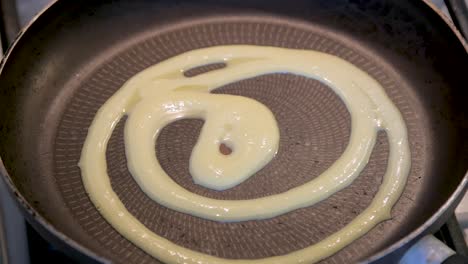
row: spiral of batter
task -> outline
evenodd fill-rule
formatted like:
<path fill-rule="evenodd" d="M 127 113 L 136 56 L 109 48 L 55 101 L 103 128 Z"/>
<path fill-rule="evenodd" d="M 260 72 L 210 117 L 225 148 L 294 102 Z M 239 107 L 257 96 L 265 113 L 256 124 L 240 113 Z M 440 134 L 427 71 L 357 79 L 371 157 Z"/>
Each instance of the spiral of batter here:
<path fill-rule="evenodd" d="M 391 209 L 402 193 L 410 167 L 410 154 L 405 123 L 401 115 L 378 82 L 357 67 L 335 56 L 315 51 L 255 46 L 237 45 L 213 47 L 186 52 L 150 67 L 131 78 L 99 109 L 89 129 L 80 160 L 83 182 L 89 196 L 102 215 L 116 230 L 133 243 L 161 261 L 173 263 L 286 263 L 315 262 L 333 254 L 367 232 L 380 222 L 389 218 Z M 253 175 L 271 161 L 279 148 L 279 130 L 274 116 L 266 106 L 254 100 L 240 96 L 211 94 L 212 90 L 227 84 L 256 76 L 278 72 L 296 74 L 315 79 L 327 85 L 342 99 L 351 115 L 352 126 L 349 144 L 340 158 L 317 178 L 283 193 L 249 200 L 217 200 L 191 193 L 173 181 L 160 166 L 154 151 L 157 137 L 162 128 L 173 121 L 184 118 L 201 118 L 206 121 L 190 158 L 190 171 L 195 183 L 217 190 L 224 190 L 233 187 Z M 264 219 L 273 217 L 320 202 L 353 182 L 367 164 L 379 130 L 385 130 L 389 140 L 390 150 L 387 168 L 382 184 L 369 207 L 342 229 L 314 245 L 285 255 L 254 260 L 232 260 L 215 257 L 181 247 L 152 232 L 129 213 L 112 189 L 106 167 L 106 146 L 115 126 L 124 115 L 129 115 L 125 127 L 125 146 L 129 170 L 142 190 L 155 201 L 173 210 L 216 221 L 239 221 Z M 184 71 L 199 66 L 220 62 L 226 64 L 225 68 L 191 77 L 184 76 Z M 231 155 L 224 155 L 219 152 L 220 143 L 228 145 L 232 150 Z"/>

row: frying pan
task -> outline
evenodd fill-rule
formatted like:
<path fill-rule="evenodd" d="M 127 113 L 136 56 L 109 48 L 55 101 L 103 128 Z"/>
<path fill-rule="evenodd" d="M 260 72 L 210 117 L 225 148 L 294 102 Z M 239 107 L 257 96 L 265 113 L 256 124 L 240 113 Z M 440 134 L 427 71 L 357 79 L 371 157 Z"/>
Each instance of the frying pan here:
<path fill-rule="evenodd" d="M 85 193 L 77 164 L 87 130 L 97 110 L 127 79 L 149 66 L 188 50 L 223 44 L 251 44 L 316 50 L 336 55 L 354 64 L 379 81 L 402 114 L 407 124 L 412 158 L 412 168 L 403 194 L 392 210 L 392 219 L 384 222 L 336 254 L 324 260 L 325 263 L 376 262 L 396 262 L 405 250 L 419 238 L 441 226 L 466 190 L 468 162 L 468 120 L 466 103 L 468 99 L 468 66 L 467 47 L 459 33 L 424 1 L 389 0 L 377 1 L 342 0 L 304 1 L 257 0 L 245 1 L 224 0 L 60 1 L 50 6 L 20 34 L 2 61 L 0 77 L 0 137 L 1 173 L 30 223 L 44 236 L 80 261 L 128 263 L 154 263 L 158 262 L 118 234 L 99 214 Z M 329 88 L 319 82 L 290 74 L 278 73 L 245 80 L 218 88 L 215 93 L 238 94 L 256 99 L 270 108 L 278 121 L 281 135 L 279 152 L 275 159 L 252 178 L 232 189 L 217 193 L 194 184 L 188 172 L 188 161 L 203 120 L 180 120 L 166 127 L 159 137 L 155 152 L 164 169 L 176 182 L 192 192 L 219 199 L 248 199 L 283 192 L 317 177 L 340 156 L 347 144 L 350 131 L 350 118 L 345 106 Z M 139 188 L 127 170 L 122 136 L 124 119 L 114 131 L 107 150 L 108 170 L 113 188 L 130 212 L 154 232 L 182 246 L 219 257 L 252 259 L 285 254 L 312 244 L 341 228 L 367 207 L 381 182 L 389 147 L 384 133 L 380 133 L 371 158 L 363 173 L 348 187 L 316 205 L 267 220 L 232 223 L 213 222 L 169 210 L 150 200 Z M 202 74 L 223 65 L 212 65 L 191 70 L 190 74 Z"/>

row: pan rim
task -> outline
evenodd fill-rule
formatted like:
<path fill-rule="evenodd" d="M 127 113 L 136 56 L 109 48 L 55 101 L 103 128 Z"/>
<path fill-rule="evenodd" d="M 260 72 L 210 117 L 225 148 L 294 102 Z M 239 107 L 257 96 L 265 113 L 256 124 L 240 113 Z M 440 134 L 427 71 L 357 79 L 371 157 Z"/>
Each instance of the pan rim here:
<path fill-rule="evenodd" d="M 21 211 L 25 212 L 36 221 L 44 228 L 54 236 L 58 238 L 66 244 L 71 247 L 90 258 L 102 263 L 112 263 L 110 260 L 97 254 L 88 248 L 68 236 L 59 230 L 43 217 L 39 213 L 36 209 L 35 210 L 15 186 L 10 175 L 6 169 L 1 156 L 0 157 L 0 177 L 6 185 L 8 190 L 16 199 L 14 199 L 20 206 Z M 12 52 L 21 40 L 24 35 L 32 26 L 36 21 L 51 9 L 51 7 L 57 4 L 60 0 L 52 0 L 40 11 L 24 26 L 20 30 L 14 40 L 6 50 L 4 55 L 1 59 L 0 64 L 0 75 L 1 75 L 10 56 L 11 56 Z M 28 217 L 24 218 L 28 221 Z"/>
<path fill-rule="evenodd" d="M 6 168 L 0 155 L 0 177 L 6 184 L 11 195 L 16 196 L 16 202 L 20 204 L 20 208 L 36 221 L 44 228 L 54 236 L 58 238 L 66 244 L 71 247 L 90 258 L 102 263 L 113 263 L 110 260 L 97 254 L 80 243 L 71 238 L 56 228 L 43 217 L 29 203 L 26 199 L 19 191 L 14 184 L 11 177 Z M 409 233 L 404 237 L 387 247 L 368 257 L 360 263 L 368 263 L 376 261 L 400 249 L 424 235 L 429 228 L 434 225 L 447 210 L 455 204 L 453 203 L 463 196 L 468 188 L 468 170 L 458 186 L 443 205 L 429 218 L 421 225 Z M 8 48 L 0 62 L 0 75 L 1 75 L 12 52 L 25 34 L 37 20 L 50 10 L 59 0 L 53 0 L 31 19 L 18 33 L 14 40 Z M 451 20 L 447 17 L 429 0 L 420 1 L 425 4 L 437 14 L 450 29 L 461 43 L 468 54 L 468 44 Z"/>

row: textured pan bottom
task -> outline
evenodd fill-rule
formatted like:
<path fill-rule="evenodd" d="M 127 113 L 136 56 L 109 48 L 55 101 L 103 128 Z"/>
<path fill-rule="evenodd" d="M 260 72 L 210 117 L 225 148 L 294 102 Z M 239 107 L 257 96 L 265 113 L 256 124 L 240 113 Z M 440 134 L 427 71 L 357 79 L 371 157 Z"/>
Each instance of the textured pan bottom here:
<path fill-rule="evenodd" d="M 329 33 L 325 34 L 312 27 L 265 19 L 237 18 L 182 25 L 157 33 L 120 51 L 90 74 L 68 103 L 59 125 L 54 150 L 55 176 L 64 200 L 82 227 L 107 249 L 103 254 L 117 262 L 128 263 L 149 263 L 157 261 L 120 236 L 101 216 L 90 201 L 82 185 L 80 172 L 77 165 L 87 130 L 97 110 L 126 80 L 139 71 L 164 59 L 189 50 L 208 46 L 230 44 L 250 44 L 311 49 L 333 54 L 349 61 L 367 72 L 379 81 L 403 115 L 407 124 L 413 159 L 407 188 L 392 212 L 394 218 L 379 225 L 366 235 L 325 261 L 331 263 L 351 262 L 376 247 L 381 246 L 386 236 L 397 230 L 408 209 L 421 173 L 422 161 L 417 159 L 423 139 L 418 133 L 418 121 L 413 110 L 392 74 L 386 67 L 373 60 L 363 52 Z M 253 177 L 236 187 L 223 192 L 213 191 L 194 184 L 188 172 L 189 157 L 203 122 L 199 120 L 184 120 L 175 122 L 164 129 L 158 139 L 156 152 L 163 168 L 177 183 L 194 193 L 218 199 L 249 199 L 279 193 L 300 185 L 319 175 L 337 159 L 347 146 L 350 132 L 350 118 L 345 106 L 329 88 L 317 81 L 289 74 L 272 74 L 234 83 L 217 89 L 216 93 L 236 94 L 256 99 L 270 108 L 278 121 L 281 135 L 279 152 L 273 161 Z M 368 206 L 379 186 L 386 168 L 388 147 L 385 135 L 381 133 L 367 167 L 352 185 L 319 204 L 267 220 L 232 223 L 219 223 L 190 216 L 167 209 L 155 203 L 141 191 L 127 170 L 123 140 L 123 119 L 114 131 L 107 150 L 108 171 L 114 189 L 130 212 L 155 233 L 187 248 L 225 258 L 259 258 L 283 254 L 309 246 L 340 229 Z"/>

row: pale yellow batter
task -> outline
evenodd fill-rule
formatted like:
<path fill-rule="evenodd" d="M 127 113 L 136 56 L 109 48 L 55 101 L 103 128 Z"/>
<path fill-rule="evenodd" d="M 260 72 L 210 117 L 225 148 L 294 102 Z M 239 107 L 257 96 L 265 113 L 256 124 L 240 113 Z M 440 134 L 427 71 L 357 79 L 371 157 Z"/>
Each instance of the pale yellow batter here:
<path fill-rule="evenodd" d="M 106 220 L 125 237 L 148 253 L 165 262 L 176 263 L 281 263 L 314 262 L 331 255 L 364 234 L 377 224 L 390 217 L 390 210 L 402 192 L 410 166 L 410 156 L 405 125 L 401 115 L 378 83 L 364 72 L 344 60 L 320 52 L 256 46 L 220 46 L 187 52 L 151 67 L 134 76 L 100 108 L 89 130 L 80 161 L 84 185 L 91 199 Z M 270 111 L 260 103 L 247 98 L 229 95 L 214 95 L 207 92 L 226 84 L 259 75 L 278 72 L 288 72 L 316 79 L 330 86 L 342 99 L 348 108 L 352 119 L 352 127 L 349 145 L 339 159 L 321 175 L 308 183 L 280 194 L 249 200 L 216 200 L 191 193 L 174 182 L 162 169 L 155 156 L 154 147 L 158 134 L 163 127 L 176 119 L 194 117 L 206 119 L 205 124 L 190 159 L 190 170 L 195 182 L 210 188 L 221 190 L 237 185 L 260 169 L 271 160 L 278 148 L 279 134 L 276 122 Z M 105 155 L 107 143 L 114 127 L 125 113 L 129 115 L 125 129 L 125 144 L 129 169 L 136 181 L 149 197 L 161 204 L 175 210 L 208 219 L 222 221 L 238 221 L 269 218 L 303 207 L 313 205 L 349 185 L 359 174 L 367 163 L 375 142 L 377 130 L 386 130 L 390 146 L 388 165 L 383 182 L 370 206 L 342 229 L 314 245 L 286 255 L 256 260 L 236 260 L 222 259 L 183 248 L 153 233 L 130 214 L 112 190 L 107 172 Z M 184 76 L 183 72 L 193 67 L 220 62 L 226 63 L 228 67 L 189 78 Z M 219 143 L 225 143 L 233 149 L 231 156 L 219 154 Z"/>
<path fill-rule="evenodd" d="M 190 163 L 190 171 L 195 182 L 211 189 L 222 190 L 232 187 L 255 173 L 270 161 L 278 149 L 279 133 L 275 119 L 271 113 L 265 106 L 254 100 L 239 96 L 227 95 L 215 95 L 207 93 L 178 91 L 162 95 L 146 96 L 133 110 L 125 126 L 125 138 L 129 169 L 146 193 L 156 200 L 171 207 L 180 203 L 177 198 L 168 193 L 183 190 L 185 195 L 189 193 L 172 181 L 163 171 L 154 155 L 155 135 L 167 124 L 177 119 L 190 117 L 195 118 L 203 118 L 205 122 L 197 143 L 192 152 Z M 220 153 L 219 147 L 222 142 L 234 149 L 230 155 L 224 155 Z M 168 194 L 167 198 L 159 198 L 163 193 Z"/>

